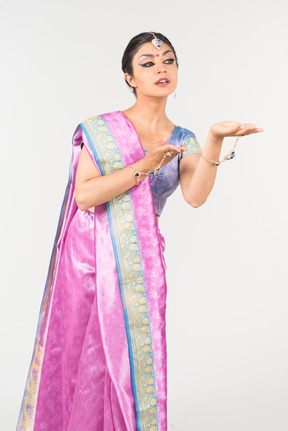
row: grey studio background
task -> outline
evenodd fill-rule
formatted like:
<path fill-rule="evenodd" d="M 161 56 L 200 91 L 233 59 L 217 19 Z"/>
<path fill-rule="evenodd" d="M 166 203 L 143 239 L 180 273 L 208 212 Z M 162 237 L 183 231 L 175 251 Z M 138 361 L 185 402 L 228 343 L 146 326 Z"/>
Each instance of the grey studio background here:
<path fill-rule="evenodd" d="M 254 123 L 265 132 L 240 138 L 234 159 L 219 166 L 214 188 L 205 204 L 197 209 L 190 207 L 183 199 L 180 187 L 169 199 L 160 219 L 160 229 L 166 240 L 165 260 L 167 264 L 168 422 L 170 431 L 288 431 L 287 318 L 287 63 L 287 1 L 207 1 L 123 2 L 18 0 L 1 3 L 1 207 L 1 410 L 1 430 L 15 430 L 32 353 L 42 296 L 68 174 L 72 150 L 72 136 L 78 123 L 90 116 L 116 110 L 125 110 L 134 103 L 134 97 L 125 84 L 121 68 L 121 57 L 129 39 L 143 31 L 160 31 L 170 39 L 176 50 L 180 65 L 176 100 L 171 94 L 167 106 L 168 117 L 176 124 L 194 131 L 203 149 L 211 123 L 229 120 Z M 221 158 L 232 148 L 236 138 L 225 138 Z"/>

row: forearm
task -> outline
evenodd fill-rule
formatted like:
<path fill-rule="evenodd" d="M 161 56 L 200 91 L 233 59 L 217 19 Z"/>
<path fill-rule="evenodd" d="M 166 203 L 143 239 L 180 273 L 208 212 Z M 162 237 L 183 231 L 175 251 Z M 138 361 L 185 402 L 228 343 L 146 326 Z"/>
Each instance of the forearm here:
<path fill-rule="evenodd" d="M 109 174 L 96 177 L 84 182 L 81 187 L 81 192 L 77 197 L 76 202 L 79 208 L 84 211 L 91 207 L 95 207 L 108 201 L 123 193 L 134 186 L 136 183 L 133 170 L 129 167 L 125 167 L 116 172 Z M 144 157 L 132 165 L 137 171 L 146 172 L 150 170 Z M 139 182 L 146 178 L 146 174 L 139 177 Z"/>
<path fill-rule="evenodd" d="M 218 168 L 217 166 L 207 161 L 200 157 L 195 170 L 188 189 L 189 202 L 195 207 L 202 205 L 206 200 L 210 193 L 213 187 L 215 180 Z M 218 163 L 223 141 L 223 138 L 216 138 L 214 134 L 209 130 L 208 136 L 205 145 L 202 150 L 203 156 Z"/>

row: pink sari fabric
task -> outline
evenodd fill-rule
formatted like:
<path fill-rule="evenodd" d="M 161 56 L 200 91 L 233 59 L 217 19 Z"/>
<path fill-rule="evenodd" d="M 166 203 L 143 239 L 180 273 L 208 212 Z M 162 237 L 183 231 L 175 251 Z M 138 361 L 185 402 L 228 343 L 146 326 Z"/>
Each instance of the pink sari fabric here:
<path fill-rule="evenodd" d="M 129 190 L 129 198 L 133 207 L 134 219 L 130 221 L 137 232 L 136 244 L 141 250 L 140 264 L 143 271 L 143 276 L 149 319 L 145 323 L 145 330 L 149 327 L 151 338 L 149 363 L 141 360 L 146 358 L 138 344 L 133 345 L 133 326 L 127 312 L 134 297 L 123 293 L 125 289 L 125 277 L 120 273 L 121 254 L 119 238 L 122 230 L 118 234 L 113 223 L 113 209 L 107 203 L 95 207 L 95 213 L 78 210 L 74 196 L 75 176 L 83 142 L 100 174 L 105 174 L 106 162 L 97 152 L 87 128 L 93 123 L 84 123 L 77 127 L 73 140 L 73 149 L 68 182 L 61 210 L 39 317 L 34 349 L 16 430 L 55 431 L 143 431 L 147 429 L 154 431 L 167 431 L 167 401 L 166 308 L 166 265 L 164 257 L 165 240 L 158 227 L 149 176 Z M 124 166 L 131 164 L 145 155 L 135 129 L 120 111 L 95 117 L 98 122 L 103 120 L 117 145 Z M 116 204 L 115 220 L 119 222 L 120 203 Z M 140 386 L 146 375 L 149 377 L 148 385 Z"/>

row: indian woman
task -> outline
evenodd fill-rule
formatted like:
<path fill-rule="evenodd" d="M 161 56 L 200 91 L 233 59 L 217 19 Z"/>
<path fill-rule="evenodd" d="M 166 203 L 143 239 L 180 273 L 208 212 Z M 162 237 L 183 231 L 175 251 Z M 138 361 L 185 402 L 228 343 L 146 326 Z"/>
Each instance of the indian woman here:
<path fill-rule="evenodd" d="M 160 231 L 158 222 L 168 197 L 180 186 L 185 201 L 194 208 L 203 205 L 212 190 L 218 168 L 222 162 L 219 158 L 223 140 L 226 136 L 238 137 L 264 131 L 253 124 L 228 121 L 211 124 L 205 145 L 201 148 L 193 131 L 174 124 L 165 113 L 167 97 L 175 92 L 177 84 L 178 60 L 172 43 L 162 33 L 144 32 L 132 38 L 125 49 L 122 60 L 124 79 L 137 100 L 128 109 L 95 115 L 78 124 L 73 137 L 68 181 L 61 209 L 40 311 L 33 352 L 16 430 L 38 431 L 167 431 L 166 281 L 165 240 Z M 234 148 L 222 161 L 234 158 Z"/>

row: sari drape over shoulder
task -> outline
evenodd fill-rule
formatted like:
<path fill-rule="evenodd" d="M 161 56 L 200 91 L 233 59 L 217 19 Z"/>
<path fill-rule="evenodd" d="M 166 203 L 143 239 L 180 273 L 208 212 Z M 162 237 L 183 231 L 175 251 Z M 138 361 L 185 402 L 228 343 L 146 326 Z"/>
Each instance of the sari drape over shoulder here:
<path fill-rule="evenodd" d="M 143 148 L 135 129 L 131 128 L 120 111 L 90 117 L 78 126 L 73 137 L 72 154 L 67 185 L 61 209 L 39 316 L 34 348 L 17 426 L 17 430 L 52 431 L 167 431 L 167 365 L 166 342 L 166 285 L 164 252 L 164 240 L 158 228 L 152 191 L 149 176 L 125 192 L 105 203 L 95 207 L 95 213 L 79 211 L 75 201 L 75 176 L 83 142 L 100 175 L 106 175 L 117 171 L 137 161 L 145 155 Z"/>

